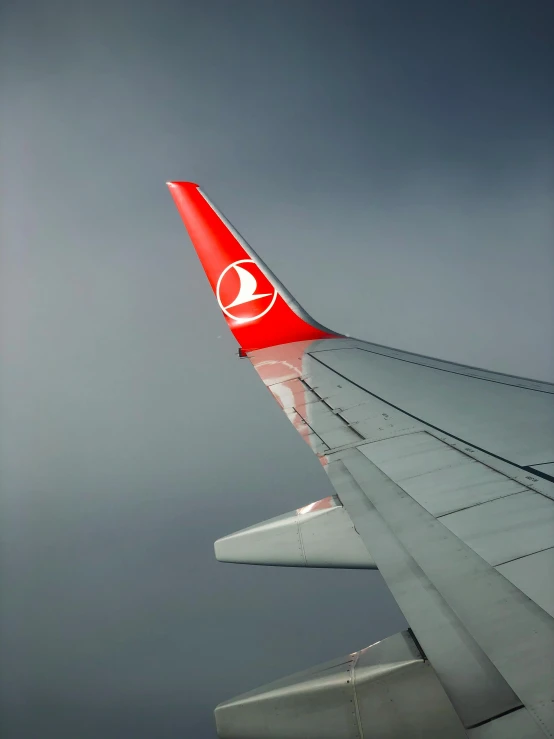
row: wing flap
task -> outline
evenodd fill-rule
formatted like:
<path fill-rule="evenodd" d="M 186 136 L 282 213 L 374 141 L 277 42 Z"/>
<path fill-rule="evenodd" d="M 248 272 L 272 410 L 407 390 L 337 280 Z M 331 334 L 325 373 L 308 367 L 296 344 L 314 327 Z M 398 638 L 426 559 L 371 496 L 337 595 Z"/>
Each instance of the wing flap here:
<path fill-rule="evenodd" d="M 327 472 L 333 485 L 370 552 L 401 610 L 410 624 L 465 727 L 476 725 L 520 706 L 521 702 L 484 652 L 470 635 L 456 614 L 415 559 L 400 542 L 340 458 L 343 453 L 336 453 L 328 463 Z"/>
<path fill-rule="evenodd" d="M 530 490 L 520 492 L 462 510 L 442 517 L 441 522 L 460 539 L 466 543 L 484 559 L 495 566 L 544 550 L 554 547 L 554 501 Z"/>
<path fill-rule="evenodd" d="M 499 572 L 554 618 L 554 548 L 550 548 L 497 566 Z"/>
<path fill-rule="evenodd" d="M 424 430 L 361 446 L 360 450 L 365 456 L 433 515 L 438 517 L 520 492 L 526 489 L 523 485 L 488 467 L 469 456 L 451 447 Z"/>
<path fill-rule="evenodd" d="M 554 667 L 551 658 L 554 647 L 554 620 L 539 607 L 407 494 L 357 450 L 348 450 L 339 454 L 346 467 L 401 544 L 409 553 L 515 693 L 542 725 L 554 731 L 554 712 L 551 698 L 554 693 Z M 380 570 L 382 566 L 373 544 L 371 552 Z"/>

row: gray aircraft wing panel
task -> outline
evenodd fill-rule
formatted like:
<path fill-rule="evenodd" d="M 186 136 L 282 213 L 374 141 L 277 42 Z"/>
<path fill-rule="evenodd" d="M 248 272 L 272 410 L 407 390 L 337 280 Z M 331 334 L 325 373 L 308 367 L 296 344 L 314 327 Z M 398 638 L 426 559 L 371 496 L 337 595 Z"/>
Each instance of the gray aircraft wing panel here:
<path fill-rule="evenodd" d="M 384 348 L 358 341 L 343 342 L 341 348 L 330 348 L 329 341 L 317 343 L 310 348 L 308 364 L 312 366 L 314 375 L 318 374 L 316 362 L 376 397 L 401 410 L 411 417 L 509 462 L 525 467 L 554 463 L 554 386 L 453 364 L 392 350 L 385 354 Z"/>
<path fill-rule="evenodd" d="M 554 648 L 554 619 L 481 556 L 467 543 L 426 510 L 378 468 L 358 449 L 348 449 L 331 455 L 328 471 L 337 492 L 383 576 L 439 675 L 443 674 L 443 683 L 467 728 L 474 725 L 470 716 L 476 709 L 475 683 L 469 684 L 467 666 L 460 673 L 461 663 L 455 659 L 450 645 L 437 635 L 436 626 L 446 614 L 451 628 L 470 649 L 482 669 L 473 677 L 481 682 L 480 694 L 489 711 L 509 687 L 521 702 L 545 725 L 552 725 L 551 699 L 554 689 L 554 671 L 551 658 Z M 421 592 L 416 594 L 413 582 L 415 576 L 422 584 Z M 434 604 L 430 604 L 429 587 L 439 596 Z M 449 681 L 453 678 L 460 681 L 453 689 Z"/>
<path fill-rule="evenodd" d="M 291 421 L 319 457 L 342 503 L 424 650 L 467 730 L 522 707 L 548 732 L 554 732 L 551 697 L 554 693 L 554 594 L 549 577 L 554 559 L 554 487 L 547 476 L 537 477 L 529 468 L 531 460 L 554 458 L 552 386 L 467 368 L 412 355 L 376 355 L 361 342 L 344 339 L 274 348 L 253 353 L 250 360 Z M 287 383 L 278 382 L 283 371 Z"/>

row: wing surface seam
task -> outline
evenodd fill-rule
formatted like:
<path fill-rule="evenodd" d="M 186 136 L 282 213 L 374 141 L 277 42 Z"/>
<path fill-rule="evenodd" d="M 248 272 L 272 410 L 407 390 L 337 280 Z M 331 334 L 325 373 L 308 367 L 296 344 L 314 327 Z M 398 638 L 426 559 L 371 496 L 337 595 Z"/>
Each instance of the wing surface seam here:
<path fill-rule="evenodd" d="M 341 459 L 399 542 L 413 558 L 489 659 L 542 726 L 552 732 L 554 725 L 550 698 L 554 691 L 554 671 L 547 655 L 554 644 L 554 620 L 532 600 L 426 510 L 359 451 L 353 450 Z M 457 577 L 446 576 L 439 562 L 448 558 Z M 474 597 L 470 602 L 464 594 L 471 582 Z M 503 613 L 501 629 L 496 614 L 499 607 Z M 530 661 L 534 662 L 534 670 L 522 669 Z M 477 618 L 477 601 L 481 617 Z M 425 529 L 425 542 L 420 538 Z"/>
<path fill-rule="evenodd" d="M 345 347 L 335 347 L 328 349 L 317 349 L 310 353 L 311 356 L 316 353 L 358 350 L 396 360 L 432 369 L 436 369 L 441 371 L 513 387 L 519 387 L 523 389 L 530 390 L 547 394 L 554 394 L 554 384 L 526 378 L 521 378 L 510 375 L 505 375 L 480 368 L 462 365 L 457 365 L 470 371 L 468 372 L 457 372 L 449 368 L 436 366 L 423 362 L 405 358 L 396 354 L 389 354 L 372 349 L 368 349 L 360 346 L 347 346 Z M 473 374 L 475 372 L 484 372 L 506 377 L 521 382 L 509 382 Z M 446 360 L 418 355 L 413 355 L 421 359 L 425 359 L 431 362 L 437 362 L 449 364 Z M 522 382 L 532 384 L 537 384 L 551 386 L 553 390 L 543 389 L 520 384 Z M 408 354 L 395 349 L 390 349 L 390 351 L 403 354 Z"/>
<path fill-rule="evenodd" d="M 468 441 L 446 430 L 419 417 L 358 384 L 353 380 L 327 364 L 313 354 L 315 353 L 308 352 L 308 355 L 327 369 L 364 392 L 418 422 L 464 444 L 488 455 L 522 471 L 535 474 L 549 481 L 554 481 L 554 477 L 535 469 L 531 469 L 527 466 L 523 466 Z M 536 492 L 548 498 L 543 492 L 537 490 Z"/>
<path fill-rule="evenodd" d="M 349 515 L 355 523 L 359 533 L 379 568 L 398 605 L 409 622 L 423 653 L 436 672 L 465 726 L 494 717 L 499 713 L 523 705 L 439 590 L 375 506 L 347 466 L 342 453 L 334 453 L 331 458 L 327 473 Z M 437 630 L 442 633 L 441 648 L 436 647 L 435 636 Z M 459 670 L 465 671 L 466 679 L 460 682 L 455 678 Z M 489 710 L 484 710 L 482 698 L 486 694 Z M 410 583 L 408 590 L 405 583 Z"/>

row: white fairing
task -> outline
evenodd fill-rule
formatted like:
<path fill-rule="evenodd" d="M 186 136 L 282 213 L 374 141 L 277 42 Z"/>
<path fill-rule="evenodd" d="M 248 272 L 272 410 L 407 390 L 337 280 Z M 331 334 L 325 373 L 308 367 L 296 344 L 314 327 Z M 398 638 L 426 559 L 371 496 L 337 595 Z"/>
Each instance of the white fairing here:
<path fill-rule="evenodd" d="M 216 541 L 214 545 L 216 557 L 219 561 L 262 565 L 329 568 L 375 569 L 376 567 L 359 535 L 356 531 L 345 509 L 335 496 L 330 497 L 283 515 L 271 519 L 226 536 Z"/>
<path fill-rule="evenodd" d="M 403 632 L 358 652 L 283 679 L 238 697 L 219 706 L 215 711 L 218 734 L 222 739 L 309 739 L 361 739 L 367 737 L 381 739 L 464 739 L 466 734 L 430 664 L 424 659 L 409 633 Z"/>

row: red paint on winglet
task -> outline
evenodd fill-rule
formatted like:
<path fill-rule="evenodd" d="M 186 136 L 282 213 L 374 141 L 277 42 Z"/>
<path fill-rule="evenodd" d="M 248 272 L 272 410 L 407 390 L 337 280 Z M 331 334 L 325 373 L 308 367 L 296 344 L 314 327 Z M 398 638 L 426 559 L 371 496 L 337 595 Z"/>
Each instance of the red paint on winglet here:
<path fill-rule="evenodd" d="M 310 322 L 309 317 L 299 315 L 280 294 L 267 268 L 263 271 L 254 252 L 248 247 L 249 251 L 243 246 L 244 240 L 223 218 L 202 194 L 197 184 L 189 182 L 169 182 L 167 184 L 229 327 L 242 349 L 246 352 L 287 343 L 338 337 L 338 335 Z"/>

